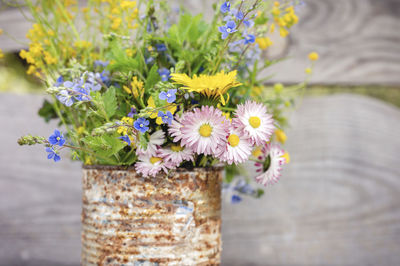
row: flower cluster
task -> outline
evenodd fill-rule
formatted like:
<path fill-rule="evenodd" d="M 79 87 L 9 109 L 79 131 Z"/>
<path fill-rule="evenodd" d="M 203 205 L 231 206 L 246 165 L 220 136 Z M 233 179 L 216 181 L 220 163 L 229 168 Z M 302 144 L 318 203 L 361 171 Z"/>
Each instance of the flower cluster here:
<path fill-rule="evenodd" d="M 224 1 L 217 9 L 212 23 L 203 20 L 202 16 L 179 11 L 172 13 L 165 1 L 145 1 L 89 0 L 85 2 L 86 6 L 78 6 L 77 1 L 65 0 L 61 1 L 39 1 L 37 6 L 33 6 L 30 0 L 26 2 L 36 23 L 28 34 L 31 43 L 28 50 L 20 51 L 20 56 L 26 60 L 30 66 L 28 72 L 43 79 L 53 100 L 46 100 L 39 113 L 47 120 L 58 118 L 63 127 L 66 138 L 58 129 L 48 140 L 38 137 L 27 136 L 20 139 L 20 145 L 36 143 L 45 145 L 49 160 L 60 161 L 60 149 L 68 148 L 72 150 L 72 158 L 90 164 L 132 166 L 145 177 L 152 177 L 163 174 L 167 175 L 175 168 L 210 167 L 217 164 L 226 164 L 228 188 L 232 193 L 231 201 L 235 203 L 241 201 L 241 194 L 258 197 L 263 193 L 249 185 L 249 179 L 233 179 L 241 173 L 242 163 L 253 161 L 258 174 L 253 180 L 265 186 L 275 183 L 280 177 L 282 165 L 289 162 L 289 157 L 280 146 L 287 138 L 282 129 L 287 125 L 285 110 L 293 105 L 293 92 L 304 87 L 305 82 L 298 86 L 264 85 L 265 77 L 260 76 L 261 71 L 280 61 L 263 58 L 263 51 L 273 44 L 270 37 L 276 26 L 284 37 L 298 20 L 295 10 L 296 1 L 274 2 L 257 0 L 247 1 Z M 308 75 L 319 55 L 312 53 L 309 57 L 312 63 Z"/>

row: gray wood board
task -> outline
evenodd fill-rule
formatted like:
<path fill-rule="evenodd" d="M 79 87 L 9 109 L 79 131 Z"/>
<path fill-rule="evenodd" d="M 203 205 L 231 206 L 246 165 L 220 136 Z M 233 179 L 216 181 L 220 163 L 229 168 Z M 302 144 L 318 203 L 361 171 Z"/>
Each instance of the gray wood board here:
<path fill-rule="evenodd" d="M 275 45 L 270 49 L 269 55 L 273 57 L 288 57 L 288 59 L 279 65 L 268 70 L 263 74 L 268 75 L 277 73 L 270 82 L 280 82 L 291 83 L 302 82 L 305 78 L 305 69 L 309 64 L 307 57 L 309 52 L 316 51 L 322 56 L 316 65 L 311 83 L 318 84 L 369 84 L 400 85 L 400 0 L 305 0 L 305 5 L 299 6 L 300 23 L 293 28 L 293 34 L 283 40 L 278 37 L 273 37 Z M 0 10 L 0 27 L 14 36 L 21 42 L 26 43 L 25 35 L 30 26 L 21 15 L 17 9 Z M 196 0 L 180 1 L 192 11 L 197 12 L 204 11 L 208 18 L 210 14 L 212 0 L 200 1 Z M 15 42 L 3 34 L 0 38 L 0 48 L 9 51 L 14 51 L 27 46 Z"/>
<path fill-rule="evenodd" d="M 360 96 L 348 95 L 336 95 L 317 98 L 305 98 L 291 117 L 291 128 L 288 132 L 287 150 L 291 153 L 292 161 L 284 170 L 282 180 L 276 185 L 267 189 L 263 199 L 246 199 L 239 205 L 223 204 L 223 265 L 393 265 L 400 265 L 400 164 L 398 135 L 400 131 L 400 110 L 377 100 Z M 0 265 L 78 265 L 80 257 L 81 172 L 79 163 L 69 161 L 65 153 L 61 162 L 55 163 L 46 159 L 46 153 L 42 147 L 18 147 L 15 140 L 21 135 L 29 133 L 47 136 L 54 130 L 56 124 L 46 124 L 35 115 L 43 100 L 43 96 L 0 94 Z"/>

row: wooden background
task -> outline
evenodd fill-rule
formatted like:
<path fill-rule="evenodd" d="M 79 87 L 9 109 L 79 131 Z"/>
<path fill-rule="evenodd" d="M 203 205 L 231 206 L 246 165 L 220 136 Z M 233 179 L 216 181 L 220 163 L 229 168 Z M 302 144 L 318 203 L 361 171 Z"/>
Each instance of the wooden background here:
<path fill-rule="evenodd" d="M 287 265 L 291 266 L 332 265 L 400 265 L 400 123 L 400 110 L 383 102 L 356 95 L 337 95 L 304 99 L 292 116 L 286 148 L 291 152 L 292 162 L 284 169 L 282 181 L 267 190 L 262 200 L 245 199 L 240 205 L 225 204 L 223 210 L 223 265 Z M 48 136 L 53 130 L 56 124 L 46 124 L 35 115 L 43 100 L 43 96 L 0 94 L 0 265 L 26 265 L 55 266 L 79 265 L 80 247 L 80 225 L 81 179 L 80 164 L 69 162 L 65 155 L 61 162 L 56 164 L 47 160 L 45 151 L 40 147 L 18 147 L 15 140 L 20 136 L 29 133 Z M 291 38 L 281 42 L 274 54 L 290 55 L 291 59 L 280 66 L 276 81 L 291 82 L 302 80 L 308 52 L 316 49 L 321 55 L 312 81 L 317 84 L 382 84 L 400 86 L 400 0 L 308 0 L 302 10 L 302 19 Z M 23 37 L 21 30 L 28 27 L 13 11 L 0 12 L 0 27 Z M 0 47 L 13 50 L 18 47 L 0 35 Z M 198 5 L 199 1 L 191 0 L 187 5 Z"/>

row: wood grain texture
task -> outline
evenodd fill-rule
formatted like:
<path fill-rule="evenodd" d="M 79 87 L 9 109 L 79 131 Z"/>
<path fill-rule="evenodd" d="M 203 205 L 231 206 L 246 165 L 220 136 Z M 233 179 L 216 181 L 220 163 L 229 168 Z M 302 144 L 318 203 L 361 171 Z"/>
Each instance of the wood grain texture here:
<path fill-rule="evenodd" d="M 293 28 L 293 34 L 284 40 L 279 37 L 274 37 L 275 46 L 271 48 L 270 54 L 274 57 L 289 57 L 286 61 L 266 71 L 264 75 L 277 74 L 270 82 L 277 82 L 293 83 L 303 81 L 305 77 L 304 69 L 310 65 L 307 56 L 310 51 L 317 51 L 321 56 L 316 66 L 311 83 L 320 84 L 371 84 L 400 85 L 400 0 L 305 0 L 303 5 L 298 8 L 300 23 Z M 23 18 L 15 8 L 0 12 L 0 27 L 9 32 L 19 40 L 26 43 L 25 35 L 30 26 Z M 211 5 L 215 0 L 181 0 L 185 6 L 194 12 L 205 12 L 206 18 L 210 18 Z M 14 51 L 26 46 L 16 43 L 3 35 L 0 38 L 0 48 Z"/>
<path fill-rule="evenodd" d="M 223 209 L 223 265 L 375 265 L 400 265 L 400 163 L 398 134 L 400 130 L 400 110 L 374 99 L 350 95 L 338 95 L 318 98 L 306 98 L 291 118 L 292 127 L 288 132 L 288 141 L 286 147 L 291 153 L 292 161 L 284 170 L 284 176 L 278 184 L 266 190 L 266 195 L 260 200 L 246 199 L 239 205 L 224 204 Z M 50 265 L 79 265 L 80 250 L 81 174 L 80 163 L 70 163 L 66 156 L 57 164 L 47 160 L 45 150 L 40 147 L 18 147 L 15 140 L 19 136 L 29 132 L 48 136 L 57 125 L 47 125 L 34 115 L 41 104 L 43 97 L 34 95 L 24 96 L 0 94 L 1 149 L 0 154 L 0 265 Z"/>

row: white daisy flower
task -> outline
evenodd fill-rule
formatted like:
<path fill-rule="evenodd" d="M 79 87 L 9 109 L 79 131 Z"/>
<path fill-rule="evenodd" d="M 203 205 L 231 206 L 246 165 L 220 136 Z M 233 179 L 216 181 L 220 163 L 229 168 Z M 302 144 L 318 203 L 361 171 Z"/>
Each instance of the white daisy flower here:
<path fill-rule="evenodd" d="M 149 141 L 147 144 L 147 148 L 145 148 L 140 145 L 140 142 L 138 142 L 136 151 L 137 155 L 154 155 L 157 150 L 158 150 L 159 146 L 160 146 L 164 143 L 165 139 L 165 135 L 163 131 L 161 130 L 159 130 L 150 135 Z"/>
<path fill-rule="evenodd" d="M 257 168 L 256 172 L 264 172 L 256 177 L 256 181 L 261 184 L 265 186 L 272 185 L 279 181 L 281 175 L 282 165 L 288 163 L 286 154 L 282 148 L 278 145 L 280 144 L 276 144 L 266 143 L 262 149 L 262 155 L 258 157 L 258 162 L 254 163 Z"/>
<path fill-rule="evenodd" d="M 246 104 L 240 104 L 237 106 L 236 117 L 235 121 L 233 121 L 233 125 L 241 131 L 242 131 L 245 136 L 250 138 L 254 145 L 262 145 L 270 140 L 270 138 L 273 133 L 275 128 L 273 124 L 274 122 L 272 118 L 272 115 L 267 113 L 266 107 L 262 104 L 257 103 L 253 101 L 246 101 Z"/>
<path fill-rule="evenodd" d="M 227 162 L 230 166 L 232 163 L 237 164 L 245 162 L 251 154 L 253 146 L 251 140 L 236 129 L 231 129 L 230 135 L 229 134 L 225 143 L 219 147 L 216 157 L 220 159 L 221 162 Z"/>
<path fill-rule="evenodd" d="M 182 136 L 181 144 L 191 149 L 198 154 L 211 155 L 215 155 L 216 152 L 219 146 L 225 143 L 229 128 L 229 121 L 225 118 L 220 110 L 213 107 L 206 106 L 202 106 L 201 109 L 197 108 L 192 111 L 194 112 L 187 112 L 181 122 L 182 126 L 180 129 Z"/>
<path fill-rule="evenodd" d="M 184 147 L 178 144 L 174 144 L 170 146 L 160 150 L 160 154 L 164 159 L 166 161 L 170 163 L 175 166 L 179 166 L 183 161 L 193 161 L 193 157 L 194 153 L 193 152 L 190 148 Z"/>

